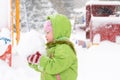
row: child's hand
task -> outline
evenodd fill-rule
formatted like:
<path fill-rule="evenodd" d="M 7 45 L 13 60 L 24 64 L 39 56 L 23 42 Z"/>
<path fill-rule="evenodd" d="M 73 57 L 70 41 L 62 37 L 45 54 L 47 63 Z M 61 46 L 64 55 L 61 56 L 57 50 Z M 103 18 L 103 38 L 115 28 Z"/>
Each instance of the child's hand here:
<path fill-rule="evenodd" d="M 28 63 L 33 64 L 38 64 L 41 56 L 41 54 L 37 51 L 36 53 L 28 56 L 27 59 Z"/>

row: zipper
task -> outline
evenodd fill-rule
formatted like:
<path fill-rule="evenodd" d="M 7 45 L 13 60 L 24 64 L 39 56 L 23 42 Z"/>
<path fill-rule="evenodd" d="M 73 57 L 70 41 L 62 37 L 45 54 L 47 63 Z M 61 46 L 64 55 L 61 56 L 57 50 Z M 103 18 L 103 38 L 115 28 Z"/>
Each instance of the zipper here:
<path fill-rule="evenodd" d="M 57 74 L 56 77 L 57 80 L 62 80 L 60 78 L 60 74 Z"/>

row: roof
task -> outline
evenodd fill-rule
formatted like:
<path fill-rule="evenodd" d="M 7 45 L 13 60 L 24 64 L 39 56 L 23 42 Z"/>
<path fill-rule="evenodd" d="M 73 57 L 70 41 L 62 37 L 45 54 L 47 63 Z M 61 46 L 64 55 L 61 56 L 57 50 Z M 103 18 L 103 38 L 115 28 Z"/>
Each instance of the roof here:
<path fill-rule="evenodd" d="M 120 1 L 89 1 L 85 4 L 88 5 L 120 5 Z"/>

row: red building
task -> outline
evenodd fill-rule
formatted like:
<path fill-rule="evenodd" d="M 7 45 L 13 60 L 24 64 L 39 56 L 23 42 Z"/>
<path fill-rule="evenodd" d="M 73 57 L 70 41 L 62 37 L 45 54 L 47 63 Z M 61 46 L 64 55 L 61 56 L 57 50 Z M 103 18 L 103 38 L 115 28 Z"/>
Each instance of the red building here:
<path fill-rule="evenodd" d="M 87 3 L 86 6 L 86 31 L 87 29 L 86 37 L 92 41 L 94 44 L 95 40 L 94 42 L 94 37 L 99 34 L 100 38 L 100 41 L 107 40 L 114 42 L 116 42 L 116 37 L 119 36 L 120 36 L 120 2 L 118 1 L 95 1 L 91 2 L 91 1 Z"/>

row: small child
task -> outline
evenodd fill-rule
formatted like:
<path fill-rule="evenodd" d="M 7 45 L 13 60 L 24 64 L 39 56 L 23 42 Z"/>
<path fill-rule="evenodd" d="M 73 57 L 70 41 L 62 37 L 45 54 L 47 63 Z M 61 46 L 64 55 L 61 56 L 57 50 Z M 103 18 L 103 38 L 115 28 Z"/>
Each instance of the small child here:
<path fill-rule="evenodd" d="M 71 34 L 71 24 L 68 18 L 65 16 L 61 14 L 54 14 L 56 15 L 52 15 L 48 16 L 47 20 L 44 27 L 45 28 L 47 44 L 46 43 L 47 49 L 47 56 L 43 55 L 39 52 L 37 52 L 34 54 L 27 57 L 28 62 L 30 66 L 36 70 L 41 72 L 41 80 L 76 80 L 77 78 L 78 68 L 78 64 L 76 54 L 74 47 L 72 43 L 69 39 Z M 39 68 L 41 67 L 42 69 Z"/>

